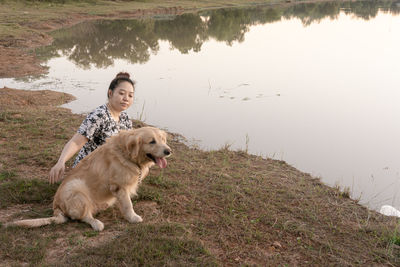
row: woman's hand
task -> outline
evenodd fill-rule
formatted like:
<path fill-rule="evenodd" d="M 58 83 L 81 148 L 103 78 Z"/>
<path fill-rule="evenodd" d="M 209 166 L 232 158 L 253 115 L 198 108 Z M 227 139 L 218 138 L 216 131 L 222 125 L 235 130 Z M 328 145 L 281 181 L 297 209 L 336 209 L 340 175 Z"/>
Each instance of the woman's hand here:
<path fill-rule="evenodd" d="M 52 184 L 56 183 L 57 182 L 62 179 L 65 171 L 65 164 L 60 162 L 57 162 L 57 164 L 53 166 L 50 172 L 49 177 L 49 183 Z"/>
<path fill-rule="evenodd" d="M 49 177 L 49 183 L 52 184 L 62 179 L 65 171 L 65 162 L 66 162 L 76 153 L 81 149 L 88 140 L 86 137 L 78 133 L 76 133 L 69 141 L 64 147 L 62 152 L 56 165 L 54 165 L 50 172 Z"/>

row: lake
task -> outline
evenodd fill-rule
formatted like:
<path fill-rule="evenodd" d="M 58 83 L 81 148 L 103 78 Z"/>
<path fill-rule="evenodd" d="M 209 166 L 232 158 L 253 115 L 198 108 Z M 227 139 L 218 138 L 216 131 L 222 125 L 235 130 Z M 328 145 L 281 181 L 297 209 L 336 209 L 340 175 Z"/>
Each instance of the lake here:
<path fill-rule="evenodd" d="M 47 89 L 74 94 L 77 100 L 64 106 L 78 113 L 85 113 L 104 103 L 109 82 L 120 70 L 129 71 L 137 82 L 134 105 L 128 110 L 131 117 L 185 136 L 191 144 L 206 149 L 216 149 L 226 146 L 285 161 L 297 168 L 320 178 L 329 185 L 349 188 L 353 198 L 375 210 L 386 204 L 400 207 L 400 95 L 400 2 L 363 1 L 302 4 L 285 6 L 258 6 L 250 8 L 210 10 L 178 16 L 164 16 L 140 20 L 112 20 L 93 21 L 76 25 L 70 28 L 53 32 L 54 41 L 52 45 L 40 49 L 36 52 L 49 69 L 47 74 L 17 79 L 0 79 L 0 86 L 33 90 Z"/>

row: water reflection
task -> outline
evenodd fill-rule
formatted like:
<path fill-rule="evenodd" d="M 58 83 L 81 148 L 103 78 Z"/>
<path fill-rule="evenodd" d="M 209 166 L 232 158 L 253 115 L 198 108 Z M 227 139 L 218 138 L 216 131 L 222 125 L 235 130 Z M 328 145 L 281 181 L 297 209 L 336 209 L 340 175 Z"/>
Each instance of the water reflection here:
<path fill-rule="evenodd" d="M 98 21 L 80 24 L 69 29 L 57 31 L 52 34 L 55 40 L 52 45 L 39 50 L 38 53 L 42 59 L 47 60 L 56 57 L 67 55 L 69 59 L 81 68 L 89 68 L 93 66 L 99 68 L 113 65 L 116 59 L 128 60 L 131 64 L 148 62 L 151 54 L 156 54 L 159 50 L 159 40 L 168 41 L 172 49 L 176 49 L 185 54 L 190 51 L 199 52 L 206 41 L 213 39 L 231 45 L 235 42 L 240 42 L 244 41 L 246 33 L 252 25 L 264 24 L 279 21 L 283 18 L 288 19 L 299 18 L 305 27 L 326 18 L 336 19 L 343 10 L 357 18 L 368 20 L 377 16 L 379 10 L 384 10 L 397 15 L 400 11 L 400 6 L 397 2 L 363 1 L 360 2 L 335 2 L 303 4 L 294 5 L 289 7 L 260 7 L 248 9 L 225 9 L 203 12 L 199 14 L 186 14 L 167 20 L 132 20 Z"/>

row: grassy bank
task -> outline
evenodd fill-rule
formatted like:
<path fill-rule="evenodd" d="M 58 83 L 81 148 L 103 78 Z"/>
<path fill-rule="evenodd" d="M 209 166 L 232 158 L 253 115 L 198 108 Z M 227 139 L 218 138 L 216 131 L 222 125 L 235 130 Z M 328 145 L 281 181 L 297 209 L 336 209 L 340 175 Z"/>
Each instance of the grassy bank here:
<path fill-rule="evenodd" d="M 319 180 L 297 170 L 283 162 L 249 155 L 242 151 L 232 151 L 225 149 L 207 152 L 188 147 L 180 141 L 182 137 L 172 134 L 169 143 L 174 151 L 166 170 L 153 169 L 140 188 L 138 197 L 133 200 L 135 211 L 144 218 L 144 223 L 131 225 L 124 220 L 116 208 L 111 208 L 97 215 L 105 224 L 105 229 L 102 233 L 93 232 L 87 224 L 76 222 L 36 229 L 0 228 L 0 261 L 7 265 L 29 263 L 36 265 L 86 266 L 109 265 L 165 265 L 172 266 L 181 265 L 222 266 L 239 265 L 281 266 L 326 266 L 330 265 L 351 266 L 369 266 L 373 265 L 398 266 L 400 262 L 398 224 L 396 219 L 384 217 L 360 205 L 348 198 L 346 194 L 322 184 Z M 65 143 L 82 121 L 82 116 L 73 114 L 68 110 L 52 106 L 73 99 L 69 95 L 46 91 L 22 91 L 3 88 L 0 93 L 0 219 L 2 223 L 19 218 L 34 218 L 51 215 L 51 201 L 57 186 L 47 185 L 47 174 Z"/>

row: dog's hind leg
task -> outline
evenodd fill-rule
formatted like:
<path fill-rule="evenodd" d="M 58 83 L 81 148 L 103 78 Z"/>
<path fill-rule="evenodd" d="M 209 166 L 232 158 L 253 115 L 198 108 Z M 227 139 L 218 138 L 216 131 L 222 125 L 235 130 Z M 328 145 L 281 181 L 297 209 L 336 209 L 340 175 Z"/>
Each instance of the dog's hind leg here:
<path fill-rule="evenodd" d="M 68 217 L 67 217 L 63 214 L 61 210 L 56 210 L 54 211 L 53 222 L 56 224 L 60 224 L 64 223 L 68 221 Z"/>
<path fill-rule="evenodd" d="M 104 229 L 104 225 L 101 221 L 94 218 L 93 213 L 94 209 L 91 203 L 89 198 L 85 195 L 81 193 L 78 193 L 75 195 L 66 202 L 66 207 L 68 216 L 72 219 L 79 220 L 90 224 L 93 229 L 97 231 L 101 231 Z"/>
<path fill-rule="evenodd" d="M 87 216 L 81 219 L 81 221 L 85 222 L 91 225 L 92 228 L 96 231 L 102 231 L 104 229 L 104 225 L 100 220 L 93 218 L 94 217 L 90 214 L 87 215 Z"/>

